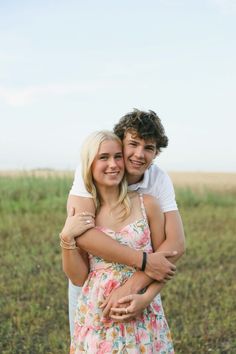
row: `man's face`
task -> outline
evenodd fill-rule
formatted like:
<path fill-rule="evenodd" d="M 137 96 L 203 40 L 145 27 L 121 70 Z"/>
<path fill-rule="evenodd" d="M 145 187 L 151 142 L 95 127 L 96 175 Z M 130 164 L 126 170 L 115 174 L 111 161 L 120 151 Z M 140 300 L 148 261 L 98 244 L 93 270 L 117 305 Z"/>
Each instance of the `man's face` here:
<path fill-rule="evenodd" d="M 143 177 L 145 171 L 150 165 L 157 154 L 157 150 L 155 142 L 151 139 L 149 140 L 145 140 L 138 137 L 131 133 L 127 132 L 123 140 L 123 151 L 124 159 L 127 175 L 128 183 L 131 184 L 139 182 Z"/>

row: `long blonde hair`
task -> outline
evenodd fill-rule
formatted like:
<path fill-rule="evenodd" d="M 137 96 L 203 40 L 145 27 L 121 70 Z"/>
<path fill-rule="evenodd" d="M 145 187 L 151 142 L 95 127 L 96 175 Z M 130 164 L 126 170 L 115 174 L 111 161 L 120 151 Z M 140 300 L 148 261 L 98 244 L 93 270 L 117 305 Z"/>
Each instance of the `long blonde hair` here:
<path fill-rule="evenodd" d="M 93 179 L 91 168 L 94 160 L 99 150 L 101 143 L 108 140 L 115 141 L 119 143 L 122 147 L 122 141 L 113 132 L 106 130 L 97 131 L 89 135 L 82 145 L 81 154 L 82 176 L 87 190 L 93 197 L 96 209 L 97 211 L 101 205 L 100 197 Z M 116 206 L 120 205 L 123 207 L 121 212 L 120 219 L 123 220 L 130 215 L 131 208 L 130 199 L 128 195 L 128 186 L 127 182 L 125 174 L 119 186 L 119 195 Z"/>

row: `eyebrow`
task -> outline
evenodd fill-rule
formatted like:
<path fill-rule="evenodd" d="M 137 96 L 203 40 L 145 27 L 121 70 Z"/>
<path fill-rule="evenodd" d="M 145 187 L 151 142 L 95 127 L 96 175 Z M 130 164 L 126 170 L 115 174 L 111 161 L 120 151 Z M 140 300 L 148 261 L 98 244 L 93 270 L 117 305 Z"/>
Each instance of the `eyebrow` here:
<path fill-rule="evenodd" d="M 154 143 L 145 143 L 145 147 L 151 147 L 156 148 L 156 144 Z M 138 141 L 133 138 L 130 138 L 129 140 L 130 142 L 134 142 L 138 143 Z"/>
<path fill-rule="evenodd" d="M 144 147 L 151 147 L 155 148 L 157 146 L 153 143 L 149 143 L 144 145 L 146 146 Z"/>
<path fill-rule="evenodd" d="M 104 153 L 106 152 L 98 154 L 98 156 L 108 156 L 111 154 L 109 153 Z M 115 155 L 122 155 L 123 154 L 122 151 L 119 151 L 114 154 Z"/>

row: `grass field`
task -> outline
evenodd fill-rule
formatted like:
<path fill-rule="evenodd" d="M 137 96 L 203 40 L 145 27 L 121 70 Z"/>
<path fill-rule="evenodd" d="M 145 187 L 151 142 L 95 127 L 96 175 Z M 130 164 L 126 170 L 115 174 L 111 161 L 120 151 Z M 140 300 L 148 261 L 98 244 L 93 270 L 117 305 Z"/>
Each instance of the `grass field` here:
<path fill-rule="evenodd" d="M 0 266 L 1 270 L 0 277 L 0 353 L 9 354 L 68 353 L 69 335 L 67 315 L 67 281 L 61 269 L 61 260 L 58 234 L 63 224 L 65 216 L 65 205 L 68 191 L 72 181 L 72 174 L 62 174 L 58 176 L 52 173 L 11 175 L 2 173 L 0 177 L 0 245 L 1 251 Z M 216 175 L 211 184 L 207 177 L 191 180 L 191 174 L 182 178 L 171 173 L 175 184 L 178 203 L 185 227 L 187 246 L 186 255 L 178 262 L 178 275 L 161 291 L 164 307 L 172 333 L 176 352 L 185 354 L 198 353 L 236 353 L 236 339 L 235 335 L 236 321 L 236 288 L 235 277 L 236 271 L 235 248 L 236 194 L 235 178 L 226 174 L 227 183 L 221 175 L 216 184 Z"/>

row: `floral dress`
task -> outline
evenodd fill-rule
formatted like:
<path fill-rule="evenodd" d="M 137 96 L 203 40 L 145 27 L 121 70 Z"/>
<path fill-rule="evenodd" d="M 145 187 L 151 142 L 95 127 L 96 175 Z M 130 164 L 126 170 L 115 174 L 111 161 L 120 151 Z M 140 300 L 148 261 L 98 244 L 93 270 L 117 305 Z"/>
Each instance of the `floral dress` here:
<path fill-rule="evenodd" d="M 90 271 L 87 279 L 83 286 L 78 301 L 75 318 L 75 328 L 70 351 L 71 354 L 85 353 L 92 354 L 107 354 L 124 353 L 133 354 L 146 353 L 150 354 L 157 353 L 161 354 L 174 353 L 170 332 L 163 310 L 159 293 L 152 302 L 143 312 L 140 316 L 129 322 L 118 323 L 111 319 L 104 319 L 102 315 L 102 311 L 99 307 L 112 290 L 120 286 L 135 272 L 135 268 L 115 263 L 109 263 L 98 257 L 89 255 Z M 96 228 L 123 244 L 133 248 L 151 253 L 152 249 L 150 236 L 150 232 L 144 208 L 142 195 L 140 194 L 141 207 L 143 216 L 142 218 L 125 226 L 119 232 L 103 227 Z"/>

